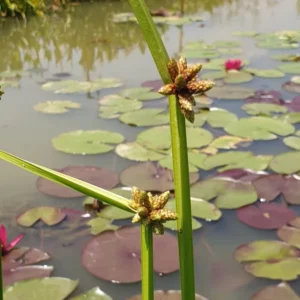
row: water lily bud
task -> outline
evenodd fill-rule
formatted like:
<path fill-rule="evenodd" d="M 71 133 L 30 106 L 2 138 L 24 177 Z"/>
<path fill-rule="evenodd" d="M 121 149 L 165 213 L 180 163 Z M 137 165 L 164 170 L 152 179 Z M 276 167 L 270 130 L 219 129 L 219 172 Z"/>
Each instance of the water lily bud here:
<path fill-rule="evenodd" d="M 202 65 L 200 64 L 195 64 L 190 66 L 184 71 L 183 75 L 186 81 L 187 82 L 188 82 L 195 78 L 202 68 Z"/>
<path fill-rule="evenodd" d="M 159 222 L 155 222 L 152 226 L 153 233 L 156 235 L 163 235 L 164 233 L 164 228 L 163 224 L 162 224 Z"/>
<path fill-rule="evenodd" d="M 177 63 L 178 69 L 179 74 L 183 74 L 183 73 L 187 68 L 187 62 L 185 57 L 180 57 Z"/>
<path fill-rule="evenodd" d="M 158 94 L 159 93 L 163 95 L 168 95 L 175 94 L 176 89 L 175 84 L 171 83 L 172 84 L 168 84 L 162 87 L 158 90 Z"/>
<path fill-rule="evenodd" d="M 182 75 L 178 75 L 176 78 L 174 84 L 175 82 L 176 90 L 179 91 L 183 89 L 186 88 L 186 82 L 183 76 Z"/>
<path fill-rule="evenodd" d="M 149 212 L 147 208 L 145 207 L 139 207 L 137 210 L 137 214 L 142 218 L 146 218 L 148 216 Z"/>
<path fill-rule="evenodd" d="M 174 82 L 176 77 L 177 77 L 178 73 L 178 69 L 177 62 L 176 63 L 175 59 L 171 59 L 168 63 L 168 71 L 173 82 Z"/>
<path fill-rule="evenodd" d="M 189 88 L 190 93 L 194 94 L 198 94 L 198 93 L 202 94 L 206 92 L 211 89 L 214 85 L 214 82 L 213 82 L 209 80 L 201 80 L 199 81 L 194 82 L 190 82 L 187 84 L 188 90 Z"/>

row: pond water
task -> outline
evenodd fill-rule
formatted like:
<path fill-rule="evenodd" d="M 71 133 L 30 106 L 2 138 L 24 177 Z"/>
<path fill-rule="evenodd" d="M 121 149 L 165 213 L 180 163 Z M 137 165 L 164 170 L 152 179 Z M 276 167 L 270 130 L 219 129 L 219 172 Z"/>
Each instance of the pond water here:
<path fill-rule="evenodd" d="M 51 168 L 79 165 L 103 167 L 119 173 L 137 162 L 122 158 L 113 151 L 99 155 L 71 155 L 55 150 L 51 143 L 52 138 L 64 132 L 80 129 L 85 130 L 107 130 L 121 133 L 128 142 L 133 142 L 143 127 L 130 127 L 116 119 L 98 118 L 99 99 L 106 95 L 118 92 L 123 88 L 138 87 L 145 81 L 160 78 L 137 24 L 131 23 L 113 23 L 113 14 L 130 11 L 129 5 L 124 1 L 103 1 L 95 3 L 83 3 L 43 19 L 31 18 L 26 22 L 19 20 L 0 20 L 0 72 L 11 70 L 25 70 L 29 73 L 21 77 L 18 88 L 7 87 L 0 105 L 0 125 L 1 149 L 26 159 Z M 202 16 L 204 23 L 194 22 L 182 26 L 162 25 L 159 29 L 170 55 L 178 55 L 187 43 L 202 40 L 209 44 L 219 40 L 239 41 L 244 52 L 237 57 L 249 60 L 251 68 L 275 68 L 280 62 L 270 59 L 271 54 L 297 54 L 297 49 L 286 50 L 257 48 L 253 38 L 232 36 L 232 32 L 249 30 L 265 34 L 279 30 L 296 30 L 300 28 L 300 2 L 295 0 L 276 1 L 272 0 L 219 0 L 195 0 L 185 3 L 186 12 Z M 16 224 L 15 217 L 28 208 L 42 205 L 82 209 L 82 198 L 70 199 L 53 198 L 40 193 L 36 187 L 36 177 L 0 160 L 1 175 L 0 221 L 8 227 L 9 238 L 23 231 L 25 236 L 19 245 L 39 248 L 50 254 L 51 259 L 46 263 L 55 267 L 52 275 L 80 280 L 80 284 L 74 295 L 79 294 L 97 285 L 115 300 L 127 299 L 140 292 L 140 283 L 118 284 L 99 279 L 88 273 L 80 264 L 80 252 L 91 236 L 72 233 L 62 226 L 48 228 L 39 224 L 32 228 L 22 228 Z M 258 230 L 244 225 L 237 219 L 235 210 L 223 210 L 223 217 L 218 222 L 206 222 L 202 228 L 194 232 L 196 292 L 212 300 L 250 300 L 253 294 L 274 281 L 256 278 L 244 271 L 243 266 L 234 260 L 233 253 L 238 245 L 262 239 L 277 239 L 275 231 Z M 124 86 L 86 94 L 57 94 L 41 90 L 41 83 L 55 78 L 54 73 L 70 73 L 71 77 L 62 79 L 89 80 L 100 77 L 116 77 L 123 82 Z M 42 114 L 34 110 L 34 105 L 48 100 L 70 100 L 81 104 L 81 108 L 61 115 Z M 281 78 L 264 78 L 256 77 L 251 82 L 240 85 L 258 90 L 280 90 L 284 99 L 292 99 L 295 95 L 281 89 L 281 84 L 287 81 L 292 75 Z M 289 151 L 280 139 L 272 141 L 258 141 L 245 149 L 256 154 L 273 155 Z M 179 271 L 168 275 L 155 277 L 155 289 L 180 289 Z M 244 101 L 234 101 L 214 100 L 212 106 L 224 108 L 242 117 L 248 116 L 241 108 Z M 151 0 L 147 2 L 151 9 L 178 9 L 179 5 L 166 1 Z M 164 99 L 142 103 L 145 108 L 166 107 L 167 103 Z M 296 281 L 290 285 L 300 294 L 300 287 Z M 212 129 L 216 135 L 226 134 L 220 129 Z M 201 171 L 201 177 L 216 173 Z M 129 219 L 115 224 L 130 224 Z M 236 57 L 223 54 L 223 58 Z"/>

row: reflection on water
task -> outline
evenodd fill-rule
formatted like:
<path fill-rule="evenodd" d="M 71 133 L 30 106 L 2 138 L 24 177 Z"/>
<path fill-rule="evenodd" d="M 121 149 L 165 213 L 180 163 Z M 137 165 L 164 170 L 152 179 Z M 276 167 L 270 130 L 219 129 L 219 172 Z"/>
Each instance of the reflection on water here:
<path fill-rule="evenodd" d="M 73 80 L 93 79 L 100 75 L 107 77 L 116 77 L 124 81 L 126 87 L 139 86 L 143 80 L 157 79 L 158 75 L 140 31 L 136 24 L 115 24 L 111 20 L 114 13 L 131 11 L 126 1 L 102 1 L 93 4 L 85 3 L 44 19 L 32 18 L 26 23 L 16 20 L 1 20 L 0 25 L 1 38 L 0 43 L 0 71 L 11 69 L 45 69 L 44 75 L 31 78 L 23 76 L 20 89 L 5 89 L 6 93 L 0 106 L 0 125 L 1 147 L 18 155 L 49 167 L 58 168 L 69 165 L 91 165 L 100 166 L 120 172 L 133 163 L 110 153 L 99 156 L 77 156 L 67 155 L 54 150 L 50 142 L 52 138 L 63 132 L 78 129 L 99 129 L 117 131 L 123 134 L 127 141 L 133 141 L 141 128 L 130 128 L 116 120 L 105 120 L 97 118 L 98 101 L 87 100 L 85 95 L 57 95 L 40 90 L 38 82 L 58 72 L 71 72 Z M 170 54 L 179 53 L 186 42 L 203 39 L 209 43 L 221 39 L 233 40 L 231 32 L 237 30 L 255 30 L 259 32 L 288 29 L 296 29 L 300 27 L 299 13 L 300 1 L 292 0 L 277 1 L 271 0 L 196 0 L 183 3 L 186 12 L 196 12 L 205 18 L 205 27 L 199 27 L 198 23 L 185 25 L 179 28 L 172 26 L 160 26 L 159 30 L 163 37 Z M 257 239 L 275 239 L 275 232 L 258 231 L 239 224 L 233 212 L 226 212 L 219 222 L 205 225 L 201 230 L 195 232 L 196 284 L 197 292 L 213 300 L 250 300 L 252 294 L 270 282 L 253 278 L 245 273 L 241 265 L 234 263 L 232 254 L 236 246 Z M 53 258 L 49 263 L 55 266 L 54 275 L 80 279 L 80 292 L 98 285 L 116 300 L 123 300 L 139 292 L 140 284 L 117 285 L 99 280 L 84 271 L 79 262 L 81 249 L 90 237 L 81 235 L 81 231 L 76 233 L 79 238 L 72 242 L 70 234 L 73 228 L 61 228 L 61 236 L 57 233 L 50 238 L 51 230 L 38 227 L 34 229 L 27 229 L 22 245 L 31 245 L 48 251 Z M 35 187 L 35 177 L 1 161 L 0 165 L 3 176 L 1 180 L 0 220 L 9 226 L 9 232 L 12 236 L 23 229 L 15 225 L 14 216 L 29 207 L 40 205 L 81 208 L 81 198 L 77 201 L 56 199 L 40 194 Z M 62 116 L 47 116 L 34 111 L 33 106 L 45 100 L 73 100 L 82 104 L 82 109 Z M 252 67 L 274 67 L 275 62 L 267 59 L 268 50 L 255 48 L 251 40 L 240 38 L 247 59 L 251 58 Z M 179 289 L 179 276 L 178 272 L 167 276 L 156 277 L 156 287 L 160 289 Z M 248 85 L 256 88 L 279 89 L 282 79 L 274 79 L 273 81 L 256 79 Z M 283 151 L 282 144 L 274 142 L 272 147 L 265 147 L 258 143 L 250 149 L 256 153 L 273 154 Z M 150 0 L 149 4 L 152 9 L 163 7 L 171 9 L 180 9 L 181 2 Z M 239 106 L 235 103 L 222 101 L 214 103 L 236 113 L 241 113 Z M 93 97 L 101 97 L 119 89 L 95 93 Z M 70 237 L 66 243 L 63 236 Z M 284 93 L 285 99 L 291 95 Z M 154 104 L 146 103 L 146 107 Z M 275 50 L 274 54 L 281 53 Z"/>

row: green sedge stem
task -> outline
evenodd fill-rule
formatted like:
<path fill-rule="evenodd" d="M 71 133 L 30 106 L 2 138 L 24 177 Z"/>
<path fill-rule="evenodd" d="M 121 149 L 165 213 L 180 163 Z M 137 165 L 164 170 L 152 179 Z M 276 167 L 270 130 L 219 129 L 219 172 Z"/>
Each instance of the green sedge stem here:
<path fill-rule="evenodd" d="M 104 189 L 102 189 L 86 182 L 50 169 L 17 157 L 4 151 L 0 150 L 0 159 L 2 159 L 26 170 L 34 174 L 47 179 L 56 183 L 69 187 L 86 195 L 93 197 L 111 205 L 115 206 L 121 209 L 131 212 L 135 212 L 129 205 L 127 199 L 121 196 L 115 194 Z"/>
<path fill-rule="evenodd" d="M 141 252 L 142 274 L 142 300 L 154 300 L 154 294 L 153 271 L 153 237 L 152 228 L 151 224 L 146 224 L 142 222 L 141 225 Z"/>
<path fill-rule="evenodd" d="M 174 176 L 176 199 L 176 209 L 178 216 L 178 220 L 177 224 L 178 230 L 178 237 L 180 260 L 181 292 L 182 299 L 186 299 L 191 300 L 195 299 L 194 272 L 193 244 L 192 233 L 192 226 L 189 175 L 186 134 L 185 119 L 181 112 L 176 96 L 172 94 L 169 98 L 170 121 L 172 141 L 172 149 Z M 130 4 L 139 24 L 161 77 L 164 83 L 171 83 L 171 79 L 168 70 L 167 65 L 169 61 L 168 55 L 161 38 L 151 16 L 148 8 L 144 0 L 129 0 Z"/>

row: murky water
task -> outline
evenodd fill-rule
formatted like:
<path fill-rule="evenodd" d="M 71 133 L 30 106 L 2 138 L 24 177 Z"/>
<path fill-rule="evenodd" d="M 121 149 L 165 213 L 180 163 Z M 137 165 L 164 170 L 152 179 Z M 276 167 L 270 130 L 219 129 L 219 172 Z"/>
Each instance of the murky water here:
<path fill-rule="evenodd" d="M 71 7 L 68 12 L 50 16 L 44 19 L 32 18 L 27 23 L 16 20 L 0 20 L 0 71 L 11 69 L 34 69 L 30 76 L 24 76 L 18 89 L 7 89 L 0 107 L 0 124 L 1 148 L 34 162 L 53 168 L 59 168 L 69 165 L 91 165 L 104 167 L 120 172 L 133 163 L 117 156 L 112 152 L 104 155 L 88 156 L 77 156 L 67 155 L 57 151 L 51 145 L 51 138 L 65 131 L 80 129 L 100 129 L 116 131 L 122 133 L 128 141 L 133 141 L 140 128 L 130 128 L 116 120 L 106 120 L 97 118 L 98 104 L 96 100 L 105 95 L 111 93 L 111 89 L 90 95 L 57 95 L 40 90 L 39 82 L 46 80 L 58 72 L 70 72 L 73 79 L 86 80 L 101 76 L 106 77 L 116 77 L 124 81 L 126 87 L 136 87 L 146 80 L 157 79 L 158 75 L 148 50 L 138 27 L 134 24 L 116 24 L 111 21 L 113 13 L 131 11 L 126 1 L 100 1 L 102 2 Z M 206 18 L 205 26 L 201 27 L 196 23 L 180 27 L 164 26 L 159 28 L 170 55 L 178 53 L 187 42 L 202 39 L 209 43 L 221 39 L 235 40 L 231 33 L 236 30 L 254 30 L 258 32 L 268 32 L 276 30 L 300 29 L 300 2 L 295 0 L 243 0 L 220 1 L 206 0 L 196 0 L 186 2 L 186 11 L 197 12 Z M 213 224 L 205 224 L 204 228 L 195 232 L 194 236 L 196 267 L 196 291 L 212 300 L 242 300 L 251 299 L 251 295 L 271 282 L 267 280 L 256 279 L 245 273 L 242 266 L 233 260 L 232 253 L 238 245 L 258 239 L 275 239 L 275 232 L 257 231 L 242 224 L 236 219 L 234 211 L 226 212 L 221 220 Z M 63 246 L 65 237 L 51 238 L 44 237 L 45 232 L 36 228 L 26 230 L 26 236 L 22 241 L 22 245 L 38 247 L 50 253 L 52 258 L 49 264 L 55 267 L 54 276 L 62 276 L 74 279 L 80 279 L 79 293 L 97 285 L 116 300 L 122 300 L 140 292 L 140 284 L 119 285 L 103 281 L 92 276 L 83 269 L 80 263 L 80 250 L 89 237 L 79 239 L 69 247 Z M 36 177 L 0 160 L 1 178 L 0 218 L 9 228 L 10 237 L 22 230 L 15 225 L 14 217 L 26 208 L 41 205 L 81 208 L 82 199 L 74 200 L 53 199 L 38 192 L 35 186 Z M 41 101 L 58 100 L 73 100 L 82 104 L 82 108 L 78 111 L 56 116 L 41 114 L 34 111 L 33 106 Z M 276 63 L 269 58 L 269 53 L 278 54 L 283 51 L 260 49 L 255 47 L 251 39 L 240 39 L 246 52 L 242 57 L 249 59 L 253 67 L 273 67 Z M 289 150 L 281 143 L 274 141 L 265 144 L 260 141 L 248 149 L 261 154 L 275 154 Z M 160 289 L 179 289 L 179 272 L 167 276 L 155 278 L 155 288 Z M 284 79 L 266 79 L 256 78 L 246 85 L 258 89 L 279 89 Z M 246 115 L 235 102 L 221 102 L 215 101 L 213 105 L 225 108 L 240 115 Z M 148 1 L 151 8 L 176 8 L 176 3 L 171 6 L 170 1 Z M 282 92 L 286 100 L 292 97 L 288 93 Z M 300 287 L 295 283 L 293 287 L 300 293 Z M 296 53 L 296 50 L 285 50 L 285 53 Z M 61 235 L 68 235 L 63 230 Z"/>

